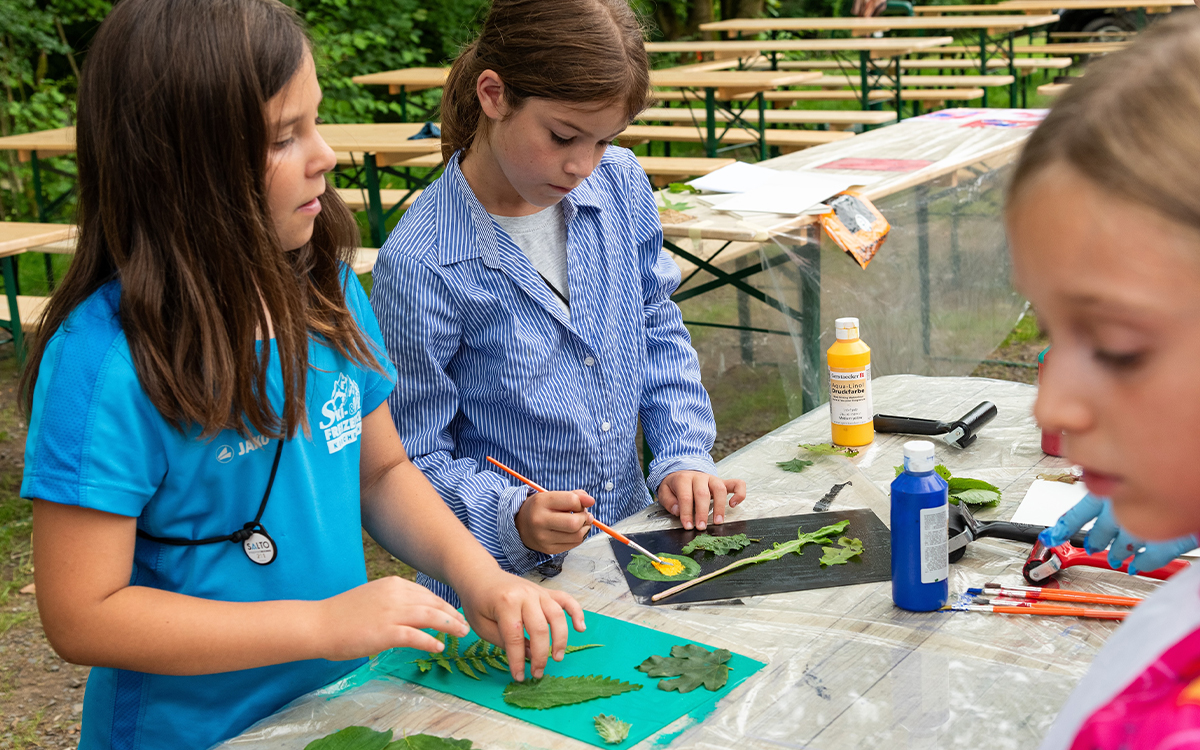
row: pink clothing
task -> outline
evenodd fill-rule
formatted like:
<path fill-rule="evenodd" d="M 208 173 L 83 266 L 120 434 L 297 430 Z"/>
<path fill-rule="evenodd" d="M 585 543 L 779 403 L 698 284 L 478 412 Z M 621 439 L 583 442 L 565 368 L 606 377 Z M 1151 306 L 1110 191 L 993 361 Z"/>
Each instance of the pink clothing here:
<path fill-rule="evenodd" d="M 1200 747 L 1200 629 L 1196 629 L 1173 645 L 1110 701 L 1087 718 L 1071 745 L 1071 750 L 1182 750 Z"/>

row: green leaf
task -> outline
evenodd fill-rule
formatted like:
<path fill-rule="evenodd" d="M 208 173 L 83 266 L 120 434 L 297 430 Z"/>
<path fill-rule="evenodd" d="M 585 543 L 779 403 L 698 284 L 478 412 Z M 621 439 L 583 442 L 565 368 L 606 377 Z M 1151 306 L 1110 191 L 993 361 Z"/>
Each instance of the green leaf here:
<path fill-rule="evenodd" d="M 945 480 L 948 482 L 951 478 L 951 473 L 947 467 L 943 465 L 939 464 L 935 467 L 935 472 Z"/>
<path fill-rule="evenodd" d="M 690 555 L 698 549 L 710 552 L 716 555 L 726 555 L 749 546 L 754 540 L 749 539 L 745 533 L 725 536 L 713 536 L 706 532 L 700 534 L 682 548 L 681 553 L 685 555 Z"/>
<path fill-rule="evenodd" d="M 619 744 L 627 739 L 632 724 L 620 720 L 615 716 L 601 714 L 594 717 L 594 724 L 597 732 L 607 744 Z"/>
<path fill-rule="evenodd" d="M 849 448 L 834 445 L 830 443 L 823 443 L 821 444 L 800 444 L 799 447 L 816 455 L 841 455 L 852 458 L 858 455 L 859 451 Z"/>
<path fill-rule="evenodd" d="M 959 500 L 969 505 L 990 506 L 997 505 L 1001 499 L 1001 495 L 998 491 L 994 491 L 983 489 L 969 489 L 951 495 L 951 498 Z"/>
<path fill-rule="evenodd" d="M 439 737 L 422 733 L 422 734 L 409 735 L 393 742 L 387 746 L 386 750 L 472 750 L 473 744 L 471 740 Z"/>
<path fill-rule="evenodd" d="M 717 649 L 711 652 L 694 644 L 672 646 L 670 657 L 651 656 L 636 668 L 651 677 L 672 677 L 676 679 L 664 679 L 657 684 L 660 690 L 688 693 L 702 685 L 710 691 L 717 691 L 726 684 L 730 668 L 726 664 L 732 656 L 727 649 Z"/>
<path fill-rule="evenodd" d="M 805 460 L 798 458 L 794 458 L 789 461 L 777 462 L 777 466 L 785 471 L 797 473 L 804 471 L 804 469 L 813 464 L 813 461 Z"/>
<path fill-rule="evenodd" d="M 686 201 L 681 201 L 675 202 L 668 199 L 665 194 L 660 194 L 664 204 L 657 209 L 661 212 L 668 210 L 681 211 L 685 211 L 690 207 Z"/>
<path fill-rule="evenodd" d="M 392 731 L 380 732 L 361 726 L 351 726 L 311 742 L 305 746 L 304 750 L 384 750 L 390 743 L 393 735 Z"/>
<path fill-rule="evenodd" d="M 702 191 L 686 183 L 673 182 L 668 185 L 668 192 L 675 194 L 684 193 L 698 194 Z"/>
<path fill-rule="evenodd" d="M 819 562 L 823 566 L 846 564 L 853 558 L 859 556 L 864 550 L 861 540 L 843 537 L 838 540 L 838 547 L 822 547 L 823 555 Z"/>
<path fill-rule="evenodd" d="M 957 494 L 965 490 L 972 490 L 977 489 L 988 490 L 996 493 L 1000 493 L 1000 489 L 996 486 L 983 480 L 961 477 L 952 477 L 947 480 L 950 494 Z"/>
<path fill-rule="evenodd" d="M 665 575 L 653 567 L 653 563 L 649 558 L 639 554 L 633 556 L 627 568 L 629 573 L 640 579 L 654 581 L 685 581 L 699 576 L 701 568 L 699 563 L 692 558 L 668 553 L 658 553 L 658 557 L 677 560 L 684 565 L 684 570 L 679 574 L 672 576 Z"/>
<path fill-rule="evenodd" d="M 898 477 L 902 473 L 904 469 L 903 465 L 899 465 L 894 467 L 895 476 Z"/>
<path fill-rule="evenodd" d="M 535 680 L 531 679 L 523 682 L 511 682 L 505 687 L 503 696 L 506 703 L 522 708 L 543 709 L 575 704 L 632 691 L 640 690 L 643 686 L 596 675 L 586 676 L 558 677 L 550 676 Z"/>
<path fill-rule="evenodd" d="M 574 646 L 568 645 L 563 653 L 568 654 L 588 649 L 602 647 L 604 644 L 583 644 Z"/>

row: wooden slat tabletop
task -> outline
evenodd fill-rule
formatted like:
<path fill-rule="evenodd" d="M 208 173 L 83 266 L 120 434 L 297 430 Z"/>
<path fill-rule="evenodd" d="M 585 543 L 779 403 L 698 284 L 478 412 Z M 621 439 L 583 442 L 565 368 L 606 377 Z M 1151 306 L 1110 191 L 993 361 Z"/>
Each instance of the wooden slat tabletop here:
<path fill-rule="evenodd" d="M 734 19 L 703 24 L 700 30 L 713 31 L 762 33 L 774 31 L 820 31 L 843 30 L 868 33 L 879 31 L 916 30 L 987 29 L 999 31 L 1014 31 L 1048 24 L 1059 20 L 1057 15 L 994 15 L 989 16 L 880 17 L 872 18 L 839 17 L 831 18 L 778 18 Z"/>
<path fill-rule="evenodd" d="M 76 226 L 68 224 L 52 224 L 29 222 L 6 222 L 0 222 L 0 255 L 11 255 L 20 253 L 37 246 L 67 240 L 75 236 Z"/>

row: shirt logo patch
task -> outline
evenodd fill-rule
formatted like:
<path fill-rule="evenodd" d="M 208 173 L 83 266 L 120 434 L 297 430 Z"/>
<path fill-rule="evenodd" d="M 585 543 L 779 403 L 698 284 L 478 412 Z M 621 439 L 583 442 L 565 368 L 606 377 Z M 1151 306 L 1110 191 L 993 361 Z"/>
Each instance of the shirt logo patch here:
<path fill-rule="evenodd" d="M 329 453 L 335 453 L 357 440 L 361 434 L 361 408 L 360 389 L 356 382 L 343 373 L 335 383 L 331 397 L 322 407 L 321 414 L 325 418 L 319 425 L 327 442 Z"/>
<path fill-rule="evenodd" d="M 217 449 L 216 459 L 223 464 L 230 462 L 233 457 L 233 451 L 231 445 L 222 445 Z"/>

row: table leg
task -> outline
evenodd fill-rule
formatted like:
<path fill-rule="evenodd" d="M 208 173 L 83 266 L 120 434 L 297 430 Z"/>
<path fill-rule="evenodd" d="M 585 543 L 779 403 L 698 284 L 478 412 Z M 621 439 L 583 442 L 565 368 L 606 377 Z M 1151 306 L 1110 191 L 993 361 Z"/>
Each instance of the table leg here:
<path fill-rule="evenodd" d="M 897 56 L 895 59 L 895 70 L 894 79 L 897 119 L 897 123 L 903 119 L 903 104 L 901 74 L 901 57 Z"/>
<path fill-rule="evenodd" d="M 745 292 L 738 290 L 736 294 L 739 334 L 742 364 L 753 366 L 754 362 L 754 343 L 751 331 L 747 330 L 751 323 L 751 317 L 749 297 Z M 749 265 L 747 256 L 740 256 L 735 264 L 739 271 L 745 268 Z"/>
<path fill-rule="evenodd" d="M 1014 43 L 1015 32 L 1009 32 L 1007 36 L 1008 45 L 1009 69 L 1009 73 L 1013 80 L 1010 86 L 1010 107 L 1017 107 L 1017 91 L 1020 84 L 1015 64 Z"/>
<path fill-rule="evenodd" d="M 31 162 L 33 177 L 33 186 L 39 223 L 44 223 L 48 221 L 49 213 L 42 190 L 40 166 L 37 151 L 31 151 Z M 48 289 L 53 291 L 54 285 L 52 259 L 50 254 L 43 253 Z"/>
<path fill-rule="evenodd" d="M 367 152 L 364 156 L 364 169 L 367 186 L 368 200 L 367 213 L 371 240 L 375 248 L 382 247 L 385 237 L 385 231 L 380 192 L 380 186 L 375 154 Z"/>
<path fill-rule="evenodd" d="M 760 160 L 766 160 L 768 157 L 768 148 L 765 136 L 765 93 L 760 91 L 757 95 L 758 105 L 758 126 L 760 149 Z"/>
<path fill-rule="evenodd" d="M 859 52 L 860 58 L 860 86 L 861 108 L 864 112 L 870 109 L 870 86 L 868 66 L 870 58 L 868 52 L 864 50 Z"/>
<path fill-rule="evenodd" d="M 987 29 L 980 29 L 980 75 L 987 75 L 987 49 L 988 33 Z M 984 86 L 983 90 L 982 107 L 988 108 L 988 87 Z"/>
<path fill-rule="evenodd" d="M 802 320 L 801 349 L 802 408 L 806 413 L 821 404 L 820 377 L 822 362 L 820 342 L 821 330 L 821 263 L 820 250 L 821 230 L 818 225 L 812 224 L 805 228 L 805 243 L 797 248 L 797 252 L 804 262 L 798 269 L 800 277 L 801 305 Z"/>
<path fill-rule="evenodd" d="M 407 111 L 407 93 L 406 86 L 400 86 L 399 94 L 402 122 L 408 122 Z"/>
<path fill-rule="evenodd" d="M 929 357 L 931 352 L 930 272 L 929 241 L 928 187 L 924 183 L 916 186 L 916 209 L 918 256 L 918 265 L 920 288 L 921 312 L 922 349 L 925 356 Z"/>
<path fill-rule="evenodd" d="M 17 299 L 17 272 L 14 254 L 0 258 L 0 272 L 2 272 L 9 309 L 9 325 L 14 349 L 19 367 L 24 365 L 26 354 Z"/>
<path fill-rule="evenodd" d="M 705 93 L 706 123 L 707 134 L 705 146 L 707 156 L 710 158 L 715 158 L 717 154 L 717 143 L 715 113 L 716 109 L 715 94 L 715 88 L 706 86 Z"/>

